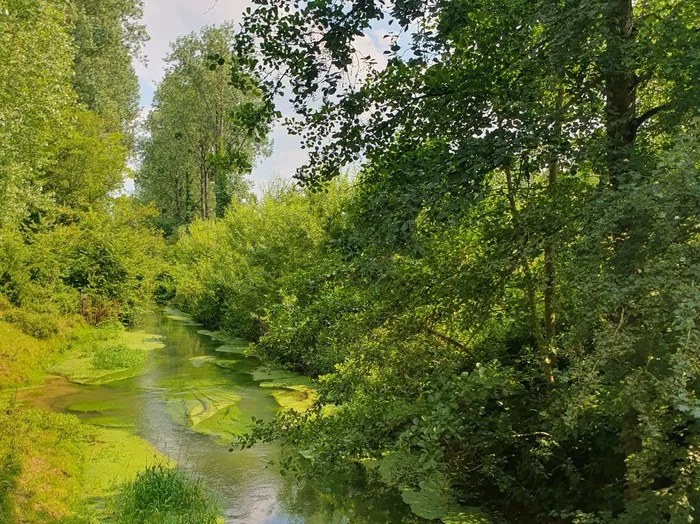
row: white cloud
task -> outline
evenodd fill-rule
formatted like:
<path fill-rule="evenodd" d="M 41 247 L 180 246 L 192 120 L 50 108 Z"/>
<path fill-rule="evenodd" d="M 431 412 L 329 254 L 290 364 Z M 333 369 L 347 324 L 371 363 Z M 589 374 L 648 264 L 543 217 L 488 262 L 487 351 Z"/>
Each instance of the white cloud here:
<path fill-rule="evenodd" d="M 307 152 L 301 149 L 298 138 L 288 134 L 284 126 L 278 124 L 273 130 L 272 134 L 273 146 L 273 150 L 270 156 L 259 161 L 252 174 L 252 178 L 257 184 L 268 180 L 274 176 L 279 176 L 286 179 L 290 179 L 294 174 L 297 168 L 305 163 L 308 157 Z"/>
<path fill-rule="evenodd" d="M 138 64 L 136 68 L 137 75 L 142 79 L 154 83 L 160 80 L 163 74 L 163 60 L 169 51 L 170 43 L 178 37 L 194 31 L 199 31 L 205 25 L 219 24 L 225 21 L 236 21 L 247 6 L 252 4 L 247 0 L 192 0 L 145 0 L 144 22 L 151 38 L 145 47 L 145 54 L 148 59 L 148 64 Z"/>

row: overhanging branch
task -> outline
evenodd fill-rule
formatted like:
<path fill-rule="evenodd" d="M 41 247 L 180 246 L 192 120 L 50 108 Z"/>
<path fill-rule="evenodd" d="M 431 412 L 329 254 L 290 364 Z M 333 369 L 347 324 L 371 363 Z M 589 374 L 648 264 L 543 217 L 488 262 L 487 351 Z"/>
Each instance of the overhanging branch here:
<path fill-rule="evenodd" d="M 667 103 L 655 107 L 647 111 L 638 117 L 637 117 L 630 121 L 630 125 L 632 128 L 632 130 L 636 132 L 639 127 L 648 120 L 660 112 L 668 110 L 672 108 L 672 103 Z"/>

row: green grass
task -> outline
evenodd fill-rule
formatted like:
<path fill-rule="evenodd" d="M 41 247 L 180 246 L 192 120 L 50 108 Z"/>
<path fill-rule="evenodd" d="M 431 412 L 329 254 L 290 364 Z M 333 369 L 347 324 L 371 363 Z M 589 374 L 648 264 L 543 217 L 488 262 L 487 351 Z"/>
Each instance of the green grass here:
<path fill-rule="evenodd" d="M 180 469 L 173 469 L 160 465 L 154 465 L 139 473 L 134 481 L 124 486 L 115 501 L 116 509 L 114 522 L 121 524 L 216 524 L 218 520 L 218 508 L 213 496 L 200 479 Z"/>
<path fill-rule="evenodd" d="M 130 347 L 125 344 L 118 344 L 97 348 L 92 358 L 93 365 L 96 369 L 103 370 L 129 369 L 141 366 L 145 362 L 146 354 L 143 350 L 136 348 Z"/>
<path fill-rule="evenodd" d="M 174 462 L 161 454 L 146 441 L 125 431 L 97 427 L 83 424 L 74 416 L 47 412 L 37 409 L 23 410 L 12 400 L 0 403 L 0 523 L 38 523 L 55 524 L 108 522 L 108 507 L 122 485 L 132 483 L 143 469 L 154 463 L 161 464 L 163 468 L 175 466 Z"/>

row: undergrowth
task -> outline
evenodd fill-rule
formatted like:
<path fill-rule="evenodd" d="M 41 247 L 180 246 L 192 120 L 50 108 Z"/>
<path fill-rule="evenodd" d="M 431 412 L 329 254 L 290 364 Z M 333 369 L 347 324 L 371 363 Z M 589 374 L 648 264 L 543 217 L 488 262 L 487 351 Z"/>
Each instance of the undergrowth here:
<path fill-rule="evenodd" d="M 146 358 L 146 353 L 141 349 L 129 347 L 125 344 L 119 344 L 97 348 L 92 359 L 93 366 L 98 369 L 103 370 L 125 369 L 135 368 L 143 364 Z"/>
<path fill-rule="evenodd" d="M 218 508 L 215 499 L 200 478 L 180 469 L 173 469 L 163 465 L 153 465 L 138 474 L 135 480 L 125 486 L 115 500 L 116 509 L 115 522 L 122 524 L 215 524 L 218 520 Z"/>

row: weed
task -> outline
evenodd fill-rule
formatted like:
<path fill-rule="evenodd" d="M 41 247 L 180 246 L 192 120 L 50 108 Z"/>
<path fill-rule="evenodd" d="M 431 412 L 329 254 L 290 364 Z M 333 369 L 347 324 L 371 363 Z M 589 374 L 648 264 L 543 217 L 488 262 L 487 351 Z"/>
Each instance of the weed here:
<path fill-rule="evenodd" d="M 216 524 L 218 517 L 218 509 L 214 498 L 201 479 L 180 469 L 172 469 L 162 465 L 153 465 L 138 474 L 134 481 L 124 486 L 121 492 L 116 498 L 116 514 L 115 519 L 117 523 L 143 524 Z"/>

